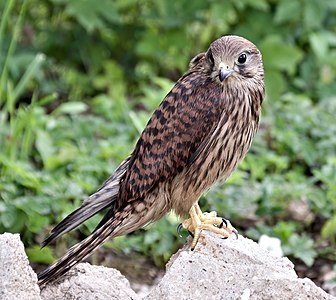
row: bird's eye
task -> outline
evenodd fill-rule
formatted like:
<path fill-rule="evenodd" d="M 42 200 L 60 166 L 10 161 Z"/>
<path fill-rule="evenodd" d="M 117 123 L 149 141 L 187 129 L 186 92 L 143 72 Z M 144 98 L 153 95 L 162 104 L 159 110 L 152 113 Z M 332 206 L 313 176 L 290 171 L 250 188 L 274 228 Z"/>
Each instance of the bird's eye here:
<path fill-rule="evenodd" d="M 213 55 L 211 49 L 209 49 L 206 54 L 207 59 L 212 67 L 213 65 L 214 67 L 214 60 Z"/>
<path fill-rule="evenodd" d="M 244 53 L 242 54 L 238 57 L 237 63 L 238 62 L 240 64 L 244 64 L 245 63 L 247 59 L 247 55 Z"/>

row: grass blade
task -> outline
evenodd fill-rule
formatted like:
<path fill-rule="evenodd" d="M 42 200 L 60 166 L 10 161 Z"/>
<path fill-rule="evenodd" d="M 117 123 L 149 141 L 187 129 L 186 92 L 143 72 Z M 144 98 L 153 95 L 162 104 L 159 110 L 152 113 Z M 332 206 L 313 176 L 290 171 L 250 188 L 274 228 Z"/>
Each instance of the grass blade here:
<path fill-rule="evenodd" d="M 45 60 L 45 55 L 41 53 L 38 53 L 30 64 L 20 80 L 17 84 L 14 89 L 13 94 L 14 101 L 16 101 L 23 91 L 29 81 L 34 75 L 41 65 Z"/>
<path fill-rule="evenodd" d="M 28 1 L 24 0 L 21 8 L 19 16 L 14 28 L 13 36 L 8 49 L 5 61 L 3 66 L 1 75 L 0 80 L 0 107 L 4 101 L 6 84 L 5 84 L 8 78 L 8 66 L 11 59 L 15 50 L 22 23 L 24 18 L 23 18 L 25 13 L 26 7 Z M 8 18 L 10 10 L 10 6 L 8 10 L 8 15 L 5 17 Z M 9 6 L 12 5 L 13 0 L 10 0 Z M 5 19 L 4 22 L 6 21 Z"/>

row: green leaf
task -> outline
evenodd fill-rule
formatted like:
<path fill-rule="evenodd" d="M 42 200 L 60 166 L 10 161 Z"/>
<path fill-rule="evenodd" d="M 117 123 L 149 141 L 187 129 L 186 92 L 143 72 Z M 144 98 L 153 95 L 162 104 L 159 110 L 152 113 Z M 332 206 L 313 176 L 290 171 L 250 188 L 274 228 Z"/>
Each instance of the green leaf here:
<path fill-rule="evenodd" d="M 46 216 L 38 215 L 34 214 L 30 214 L 28 218 L 29 226 L 29 231 L 34 233 L 38 233 L 49 224 L 49 218 Z"/>
<path fill-rule="evenodd" d="M 273 229 L 274 234 L 281 239 L 282 242 L 287 243 L 290 238 L 294 233 L 297 228 L 296 223 L 292 222 L 285 221 L 281 221 L 275 225 Z"/>
<path fill-rule="evenodd" d="M 327 56 L 328 48 L 328 41 L 325 35 L 320 33 L 314 33 L 310 34 L 309 39 L 311 47 L 315 55 L 320 59 L 322 59 L 326 57 Z"/>
<path fill-rule="evenodd" d="M 250 6 L 258 9 L 262 11 L 268 11 L 269 7 L 269 3 L 265 0 L 248 0 L 245 2 L 249 4 L 249 6 Z"/>
<path fill-rule="evenodd" d="M 323 225 L 321 233 L 323 238 L 326 239 L 333 236 L 335 239 L 336 237 L 336 215 L 335 215 Z"/>
<path fill-rule="evenodd" d="M 146 233 L 144 240 L 144 243 L 148 245 L 155 243 L 159 241 L 160 241 L 160 233 L 156 231 L 152 231 L 148 230 Z"/>
<path fill-rule="evenodd" d="M 89 32 L 91 32 L 95 29 L 103 29 L 105 25 L 105 20 L 113 22 L 117 22 L 119 19 L 115 6 L 114 1 L 104 0 L 100 0 L 98 5 L 97 0 L 70 0 L 72 1 L 64 0 L 52 0 L 52 2 L 59 4 L 65 4 L 65 11 L 70 15 L 76 18 L 81 25 Z"/>
<path fill-rule="evenodd" d="M 53 253 L 50 247 L 46 247 L 42 248 L 36 245 L 35 246 L 28 248 L 25 249 L 27 255 L 30 262 L 47 264 L 51 264 L 56 258 Z"/>
<path fill-rule="evenodd" d="M 327 1 L 305 1 L 303 7 L 303 19 L 305 27 L 310 30 L 315 29 L 320 27 L 326 14 L 327 14 L 328 6 Z"/>
<path fill-rule="evenodd" d="M 290 74 L 294 74 L 296 68 L 299 62 L 303 57 L 303 52 L 298 48 L 294 46 L 289 44 L 278 35 L 271 35 L 266 38 L 260 45 L 261 52 L 262 52 L 265 63 L 265 67 L 270 70 L 270 68 L 289 72 Z"/>
<path fill-rule="evenodd" d="M 4 156 L 0 155 L 0 163 L 2 163 L 8 170 L 6 175 L 10 177 L 11 178 L 15 178 L 15 181 L 18 182 L 24 186 L 34 189 L 38 190 L 40 186 L 40 181 L 36 173 L 35 173 L 29 168 L 28 164 L 18 161 L 15 162 L 7 159 Z"/>
<path fill-rule="evenodd" d="M 70 143 L 64 143 L 61 147 L 59 152 L 53 155 L 48 157 L 46 161 L 46 168 L 49 170 L 53 170 L 62 165 L 64 165 L 73 160 L 78 156 L 78 148 L 72 144 Z"/>
<path fill-rule="evenodd" d="M 54 154 L 55 150 L 53 144 L 53 142 L 48 132 L 42 130 L 38 130 L 36 134 L 36 147 L 42 158 L 44 165 L 47 166 L 47 162 L 50 157 Z"/>
<path fill-rule="evenodd" d="M 273 102 L 278 100 L 285 90 L 286 85 L 285 80 L 283 76 L 280 71 L 270 69 L 272 70 L 266 70 L 265 75 L 265 85 L 266 95 L 267 101 Z"/>
<path fill-rule="evenodd" d="M 87 109 L 88 108 L 86 104 L 82 102 L 68 102 L 61 104 L 53 113 L 54 115 L 67 114 L 79 114 L 85 112 Z"/>
<path fill-rule="evenodd" d="M 15 87 L 13 91 L 13 96 L 15 102 L 19 96 L 23 93 L 26 87 L 30 80 L 36 76 L 36 74 L 41 67 L 46 58 L 46 56 L 42 53 L 38 53 L 35 57 L 33 61 L 32 61 L 23 75 L 20 80 Z"/>
<path fill-rule="evenodd" d="M 278 6 L 277 7 L 276 12 L 274 17 L 274 21 L 279 24 L 287 22 L 287 21 L 292 22 L 296 22 L 301 19 L 300 18 L 300 14 L 301 8 L 300 10 L 301 4 L 302 6 L 301 1 L 295 0 L 282 0 L 284 1 L 280 1 Z"/>
<path fill-rule="evenodd" d="M 294 234 L 289 237 L 288 242 L 287 244 L 283 246 L 283 249 L 286 255 L 292 254 L 290 255 L 292 255 L 296 258 L 300 259 L 309 267 L 313 265 L 315 257 L 317 256 L 317 253 L 313 247 L 314 243 L 312 239 L 306 235 L 304 233 L 301 237 L 297 234 Z"/>

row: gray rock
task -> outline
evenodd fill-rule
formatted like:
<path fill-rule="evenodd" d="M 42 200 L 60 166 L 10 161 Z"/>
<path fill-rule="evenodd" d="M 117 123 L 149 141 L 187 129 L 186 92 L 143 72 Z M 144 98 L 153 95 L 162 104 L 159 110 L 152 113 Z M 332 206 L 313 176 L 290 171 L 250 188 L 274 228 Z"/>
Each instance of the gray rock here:
<path fill-rule="evenodd" d="M 100 266 L 94 266 L 87 263 L 80 263 L 57 281 L 49 284 L 42 288 L 41 293 L 41 298 L 44 300 L 77 300 L 106 299 L 125 300 L 129 299 L 138 300 L 140 298 L 131 288 L 129 283 L 125 277 L 117 270 Z"/>
<path fill-rule="evenodd" d="M 37 276 L 29 265 L 28 259 L 25 253 L 23 245 L 18 234 L 5 233 L 0 235 L 0 299 L 5 300 L 18 300 L 25 299 L 34 300 L 40 299 L 39 290 L 37 283 Z"/>
<path fill-rule="evenodd" d="M 269 299 L 285 300 L 292 299 L 296 300 L 311 299 L 336 299 L 319 288 L 309 279 L 299 279 L 295 273 L 293 264 L 286 258 L 279 258 L 275 257 L 251 240 L 239 236 L 238 240 L 234 238 L 223 240 L 213 233 L 203 232 L 194 251 L 190 251 L 190 247 L 187 245 L 172 257 L 167 266 L 167 271 L 161 282 L 151 291 L 145 300 L 168 299 L 195 300 L 200 299 L 205 300 L 209 299 L 214 300 L 235 299 L 246 300 Z"/>
<path fill-rule="evenodd" d="M 167 272 L 159 284 L 144 299 L 148 300 L 167 299 L 217 300 L 234 299 L 244 300 L 267 299 L 287 300 L 320 299 L 332 300 L 336 298 L 328 294 L 318 287 L 309 279 L 299 279 L 294 271 L 293 264 L 286 258 L 273 257 L 269 252 L 250 240 L 240 236 L 238 240 L 231 238 L 224 240 L 214 234 L 207 232 L 203 232 L 195 250 L 191 251 L 188 245 L 175 254 L 167 265 Z M 0 299 L 8 300 L 17 299 L 42 300 L 99 299 L 132 299 L 137 300 L 141 298 L 131 289 L 128 281 L 120 272 L 114 269 L 96 266 L 85 263 L 79 264 L 57 281 L 46 285 L 40 292 L 37 283 L 37 276 L 30 267 L 18 234 L 2 234 L 0 238 Z"/>

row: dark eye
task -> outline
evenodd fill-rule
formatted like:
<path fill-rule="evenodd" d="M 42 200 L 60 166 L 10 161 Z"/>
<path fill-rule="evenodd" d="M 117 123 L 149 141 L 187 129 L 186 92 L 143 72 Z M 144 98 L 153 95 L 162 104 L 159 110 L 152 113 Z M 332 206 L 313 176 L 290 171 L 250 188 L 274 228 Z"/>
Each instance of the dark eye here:
<path fill-rule="evenodd" d="M 242 54 L 238 57 L 238 60 L 237 60 L 239 64 L 244 64 L 245 63 L 247 59 L 247 55 L 244 53 Z"/>
<path fill-rule="evenodd" d="M 213 55 L 211 49 L 209 49 L 206 54 L 207 59 L 212 67 L 213 65 L 214 67 L 214 60 Z"/>

